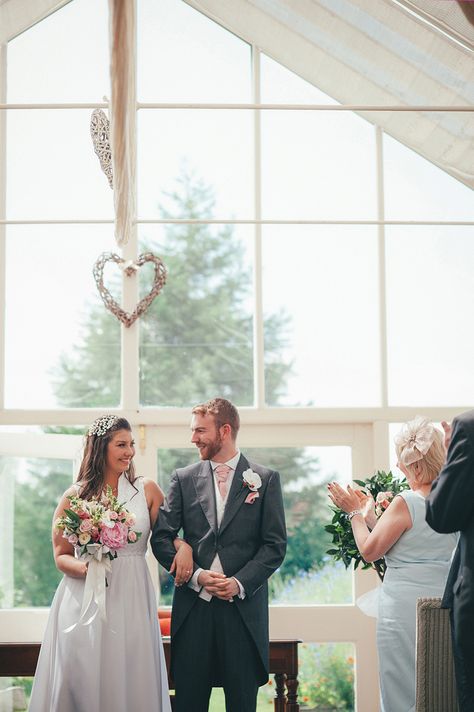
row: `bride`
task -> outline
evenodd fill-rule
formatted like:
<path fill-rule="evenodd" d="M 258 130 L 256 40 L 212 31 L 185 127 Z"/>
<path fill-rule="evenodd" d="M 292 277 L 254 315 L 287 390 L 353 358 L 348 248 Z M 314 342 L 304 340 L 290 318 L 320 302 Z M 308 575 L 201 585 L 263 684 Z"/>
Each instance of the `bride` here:
<path fill-rule="evenodd" d="M 55 512 L 53 523 L 70 507 L 70 497 L 77 496 L 87 500 L 99 496 L 109 485 L 120 503 L 137 517 L 133 528 L 142 534 L 138 541 L 118 551 L 107 577 L 106 600 L 106 620 L 95 614 L 98 605 L 92 601 L 83 622 L 80 618 L 88 563 L 76 556 L 74 548 L 53 524 L 53 550 L 56 566 L 64 575 L 54 597 L 39 658 L 28 712 L 129 712 L 133 709 L 171 712 L 165 660 L 158 621 L 155 594 L 145 559 L 148 538 L 164 496 L 155 482 L 136 476 L 133 463 L 134 445 L 129 421 L 114 415 L 99 417 L 89 428 L 77 481 L 62 497 Z M 188 581 L 193 570 L 191 548 L 183 540 L 175 539 L 177 552 L 173 566 L 176 573 L 176 585 Z"/>

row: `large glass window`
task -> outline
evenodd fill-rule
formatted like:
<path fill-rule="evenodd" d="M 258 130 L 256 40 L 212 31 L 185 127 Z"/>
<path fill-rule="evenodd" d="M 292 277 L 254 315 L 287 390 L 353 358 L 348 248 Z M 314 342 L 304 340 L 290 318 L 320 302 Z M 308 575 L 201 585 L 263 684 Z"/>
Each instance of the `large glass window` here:
<path fill-rule="evenodd" d="M 263 230 L 263 294 L 265 337 L 266 398 L 268 405 L 315 406 L 321 407 L 375 405 L 380 402 L 380 357 L 377 291 L 378 282 L 377 239 L 375 228 L 365 226 L 285 226 L 266 226 Z"/>
<path fill-rule="evenodd" d="M 72 102 L 103 101 L 104 94 L 109 94 L 108 18 L 107 3 L 90 0 L 74 0 L 63 5 L 59 11 L 53 13 L 17 36 L 8 43 L 7 82 L 8 101 L 13 103 L 22 102 Z M 76 134 L 70 131 L 69 149 L 76 145 Z M 26 170 L 34 161 L 30 155 L 30 160 L 23 166 Z M 65 115 L 64 120 L 65 128 L 69 123 Z"/>
<path fill-rule="evenodd" d="M 168 283 L 140 323 L 140 398 L 144 405 L 171 405 L 185 407 L 207 400 L 209 393 L 218 393 L 239 405 L 253 405 L 253 323 L 252 306 L 253 232 L 245 226 L 186 225 L 141 226 L 140 250 L 144 252 L 151 251 L 162 258 L 168 270 Z M 187 209 L 197 216 L 207 209 L 210 193 L 200 182 L 185 177 L 179 184 L 179 192 L 174 194 L 177 213 Z M 151 270 L 140 274 L 142 295 L 150 290 L 152 277 Z"/>
<path fill-rule="evenodd" d="M 92 267 L 100 252 L 113 249 L 109 231 L 101 226 L 60 225 L 16 225 L 7 227 L 6 254 L 6 359 L 5 402 L 9 408 L 81 407 L 117 406 L 120 401 L 120 323 L 105 308 L 97 291 L 92 274 Z M 117 270 L 108 265 L 104 272 L 106 284 L 117 300 L 121 301 L 121 281 Z"/>
<path fill-rule="evenodd" d="M 392 220 L 451 221 L 474 220 L 474 205 L 472 189 L 418 154 L 385 134 L 383 147 L 384 157 L 385 208 L 386 219 Z M 456 113 L 449 116 L 449 121 L 456 121 Z M 474 131 L 474 123 L 470 131 Z"/>
<path fill-rule="evenodd" d="M 137 3 L 138 15 L 138 91 L 140 101 L 157 102 L 249 102 L 251 97 L 250 46 L 246 43 L 185 3 L 174 0 L 141 0 Z"/>
<path fill-rule="evenodd" d="M 416 406 L 451 405 L 469 403 L 474 400 L 474 384 L 472 378 L 472 365 L 474 358 L 474 339 L 470 329 L 466 327 L 474 312 L 474 293 L 472 289 L 471 265 L 474 257 L 473 227 L 445 226 L 421 226 L 387 227 L 386 251 L 389 400 L 392 405 Z"/>
<path fill-rule="evenodd" d="M 14 220 L 59 220 L 113 218 L 113 198 L 107 180 L 100 169 L 98 160 L 93 151 L 90 134 L 90 111 L 80 110 L 11 110 L 7 117 L 6 169 L 8 174 L 7 197 L 7 218 Z"/>
<path fill-rule="evenodd" d="M 265 111 L 262 117 L 262 218 L 267 219 L 306 220 L 319 219 L 345 220 L 374 219 L 376 208 L 375 157 L 374 132 L 370 125 L 354 115 L 340 112 L 284 111 Z"/>
<path fill-rule="evenodd" d="M 208 111 L 204 110 L 184 112 L 180 110 L 159 112 L 155 110 L 145 110 L 139 113 L 138 142 L 138 207 L 140 216 L 149 219 L 163 216 L 163 207 L 170 207 L 170 194 L 178 194 L 181 209 L 179 213 L 167 212 L 167 217 L 219 219 L 252 218 L 253 192 L 253 158 L 251 122 L 251 113 L 244 111 Z M 193 205 L 193 195 L 188 195 L 186 190 L 201 183 L 206 185 L 213 195 L 212 207 L 208 198 L 201 204 Z M 191 207 L 198 211 L 198 215 L 191 213 Z"/>

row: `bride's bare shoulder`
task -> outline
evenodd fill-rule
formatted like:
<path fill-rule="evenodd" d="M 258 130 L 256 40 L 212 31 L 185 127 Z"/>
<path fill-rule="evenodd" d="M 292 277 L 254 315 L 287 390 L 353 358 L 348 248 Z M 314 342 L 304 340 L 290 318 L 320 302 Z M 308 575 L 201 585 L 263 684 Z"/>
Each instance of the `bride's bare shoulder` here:
<path fill-rule="evenodd" d="M 69 498 L 74 496 L 78 496 L 80 491 L 80 488 L 78 484 L 73 484 L 65 491 L 63 495 L 65 498 Z"/>

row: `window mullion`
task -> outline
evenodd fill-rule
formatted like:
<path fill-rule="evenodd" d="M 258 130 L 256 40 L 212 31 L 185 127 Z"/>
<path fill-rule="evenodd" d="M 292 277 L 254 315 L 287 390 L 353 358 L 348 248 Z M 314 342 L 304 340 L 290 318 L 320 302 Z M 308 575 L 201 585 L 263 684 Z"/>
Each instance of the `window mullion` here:
<path fill-rule="evenodd" d="M 259 223 L 261 219 L 261 112 L 255 109 L 254 115 L 254 217 L 256 221 L 254 237 L 255 242 L 254 247 L 254 321 L 253 325 L 254 343 L 253 351 L 254 355 L 254 405 L 258 408 L 264 407 L 265 403 L 264 341 L 263 306 L 262 281 L 262 229 Z M 253 100 L 257 105 L 260 101 L 260 53 L 258 47 L 252 46 L 252 82 Z"/>
<path fill-rule="evenodd" d="M 388 403 L 388 373 L 387 324 L 386 281 L 385 252 L 385 234 L 384 177 L 383 152 L 383 131 L 378 125 L 375 129 L 376 139 L 376 169 L 377 191 L 377 219 L 379 223 L 377 228 L 378 240 L 379 275 L 379 299 L 380 349 L 380 372 L 381 394 L 382 407 L 387 407 Z"/>
<path fill-rule="evenodd" d="M 121 337 L 121 405 L 126 410 L 137 410 L 139 405 L 139 322 L 137 319 L 131 327 L 122 326 Z M 135 31 L 133 35 L 133 42 L 129 49 L 134 68 L 133 75 L 135 79 L 133 86 L 129 88 L 133 95 L 133 100 L 127 104 L 127 121 L 131 124 L 134 144 L 129 150 L 136 162 L 137 150 L 137 107 L 136 84 L 137 58 L 136 45 L 137 36 Z M 133 201 L 135 213 L 133 217 L 133 227 L 128 243 L 122 247 L 122 257 L 126 260 L 135 260 L 138 255 L 138 242 L 136 218 L 137 194 L 137 182 L 135 169 L 133 183 L 130 187 L 134 194 L 130 197 Z M 139 289 L 139 273 L 129 277 L 123 272 L 123 306 L 126 312 L 132 312 L 138 303 Z M 134 12 L 136 18 L 136 3 L 134 3 Z"/>
<path fill-rule="evenodd" d="M 5 391 L 4 387 L 5 369 L 5 330 L 6 322 L 5 316 L 6 308 L 6 224 L 0 224 L 0 410 L 4 408 L 4 397 Z M 0 111 L 0 218 L 6 220 L 6 119 L 7 113 L 4 111 Z M 0 48 L 0 103 L 6 102 L 7 80 L 7 46 L 1 43 Z"/>

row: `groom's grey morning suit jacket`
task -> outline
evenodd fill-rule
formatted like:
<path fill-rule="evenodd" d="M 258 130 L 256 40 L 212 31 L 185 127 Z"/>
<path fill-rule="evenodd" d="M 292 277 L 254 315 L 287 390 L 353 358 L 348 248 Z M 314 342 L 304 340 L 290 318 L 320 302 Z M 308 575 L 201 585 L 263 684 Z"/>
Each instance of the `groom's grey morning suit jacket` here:
<path fill-rule="evenodd" d="M 283 561 L 286 549 L 286 530 L 280 480 L 277 472 L 248 461 L 241 455 L 235 471 L 220 528 L 217 523 L 216 502 L 212 468 L 208 460 L 175 470 L 167 497 L 161 508 L 152 534 L 151 543 L 155 556 L 164 567 L 169 569 L 175 554 L 174 540 L 182 527 L 185 540 L 192 546 L 195 568 L 209 569 L 217 553 L 227 577 L 235 576 L 245 589 L 245 598 L 241 599 L 236 596 L 232 605 L 236 605 L 255 643 L 262 662 L 261 684 L 266 683 L 268 668 L 268 597 L 267 580 Z M 198 598 L 198 593 L 187 586 L 175 587 L 172 621 L 172 636 L 176 636 L 180 627 Z M 250 491 L 243 481 L 242 473 L 249 468 L 259 474 L 262 481 L 258 497 L 252 505 L 244 502 Z"/>

